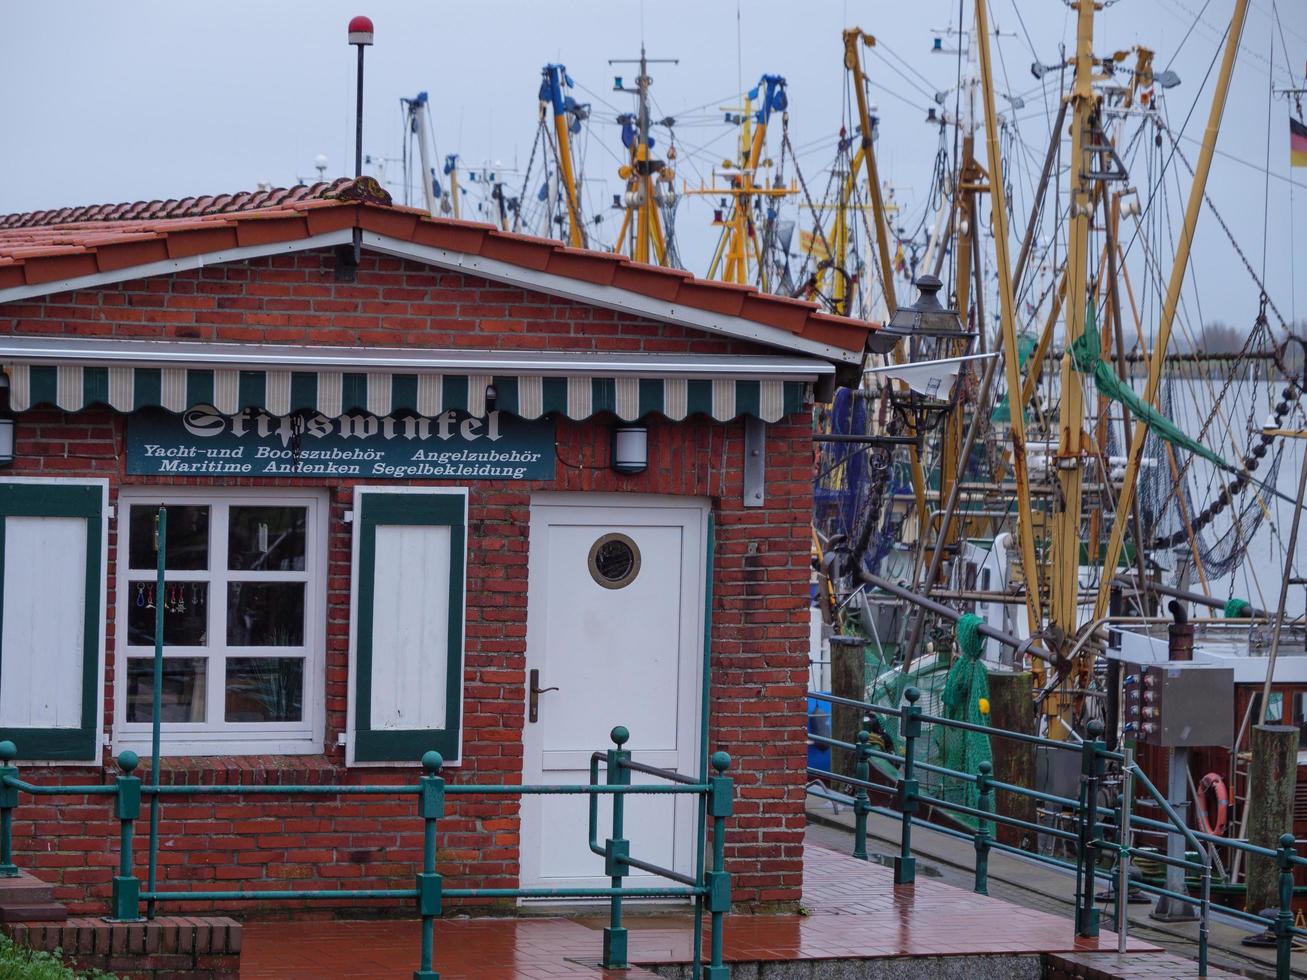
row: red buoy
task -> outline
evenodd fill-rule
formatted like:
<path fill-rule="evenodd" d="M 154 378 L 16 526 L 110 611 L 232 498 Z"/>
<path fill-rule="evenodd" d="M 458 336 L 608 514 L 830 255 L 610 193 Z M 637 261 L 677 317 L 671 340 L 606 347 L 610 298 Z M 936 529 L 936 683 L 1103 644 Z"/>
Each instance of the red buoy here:
<path fill-rule="evenodd" d="M 348 43 L 352 45 L 373 45 L 374 28 L 373 23 L 369 17 L 359 14 L 351 19 L 348 26 Z"/>

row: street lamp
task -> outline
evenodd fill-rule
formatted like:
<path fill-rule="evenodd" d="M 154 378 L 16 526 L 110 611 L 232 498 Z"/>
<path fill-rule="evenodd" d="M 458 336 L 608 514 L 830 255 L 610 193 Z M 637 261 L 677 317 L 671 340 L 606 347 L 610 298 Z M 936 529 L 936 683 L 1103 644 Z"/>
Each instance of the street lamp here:
<path fill-rule="evenodd" d="M 873 336 L 878 353 L 889 353 L 902 339 L 907 342 L 907 362 L 899 370 L 906 384 L 900 389 L 890 389 L 890 404 L 920 431 L 934 428 L 953 406 L 953 389 L 949 376 L 956 377 L 956 370 L 942 373 L 933 371 L 926 374 L 927 383 L 918 383 L 913 377 L 913 365 L 963 357 L 969 353 L 975 334 L 966 328 L 957 311 L 943 306 L 937 297 L 943 283 L 937 276 L 926 274 L 915 280 L 919 295 L 914 303 L 898 307 L 890 322 Z"/>

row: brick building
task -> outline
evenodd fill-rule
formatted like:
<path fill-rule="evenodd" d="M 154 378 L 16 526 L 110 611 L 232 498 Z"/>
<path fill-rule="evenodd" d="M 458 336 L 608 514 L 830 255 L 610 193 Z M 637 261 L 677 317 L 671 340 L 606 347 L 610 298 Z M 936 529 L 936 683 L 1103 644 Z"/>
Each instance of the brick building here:
<path fill-rule="evenodd" d="M 727 850 L 738 902 L 769 908 L 798 902 L 802 856 L 812 393 L 856 372 L 870 327 L 785 298 L 395 207 L 367 180 L 292 190 L 0 217 L 0 348 L 15 436 L 12 464 L 0 472 L 0 735 L 18 744 L 23 775 L 37 782 L 109 782 L 123 748 L 149 755 L 154 618 L 164 610 L 163 781 L 259 784 L 411 781 L 421 752 L 438 747 L 451 782 L 585 782 L 585 763 L 616 723 L 629 727 L 636 759 L 697 774 L 708 747 L 733 754 L 739 795 Z M 187 797 L 165 806 L 160 878 L 167 887 L 407 887 L 422 843 L 411 800 Z M 589 884 L 604 869 L 586 848 L 582 801 L 503 798 L 455 802 L 440 826 L 440 864 L 450 885 Z M 22 801 L 16 819 L 17 863 L 52 883 L 71 910 L 103 911 L 114 861 L 116 825 L 102 799 Z M 627 805 L 634 850 L 680 868 L 692 857 L 693 812 L 648 796 Z M 154 524 L 158 505 L 167 506 L 166 587 L 155 589 Z"/>

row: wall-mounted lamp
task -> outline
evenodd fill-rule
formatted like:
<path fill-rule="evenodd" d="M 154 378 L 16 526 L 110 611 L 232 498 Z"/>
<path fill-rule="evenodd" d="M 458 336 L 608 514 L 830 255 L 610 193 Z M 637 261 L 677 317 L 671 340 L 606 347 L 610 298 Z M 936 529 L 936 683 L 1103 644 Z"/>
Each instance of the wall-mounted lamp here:
<path fill-rule="evenodd" d="M 498 393 L 495 384 L 490 384 L 486 386 L 484 398 L 486 412 L 488 413 L 496 410 Z"/>
<path fill-rule="evenodd" d="M 646 471 L 648 464 L 648 432 L 644 426 L 623 426 L 616 427 L 613 431 L 612 456 L 611 466 L 614 471 L 624 474 L 636 474 Z"/>

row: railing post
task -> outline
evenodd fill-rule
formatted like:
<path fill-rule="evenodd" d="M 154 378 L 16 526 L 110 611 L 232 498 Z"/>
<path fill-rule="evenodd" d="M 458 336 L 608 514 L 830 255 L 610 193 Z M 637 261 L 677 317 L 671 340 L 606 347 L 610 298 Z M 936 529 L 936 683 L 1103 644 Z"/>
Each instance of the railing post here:
<path fill-rule="evenodd" d="M 419 815 L 423 820 L 423 869 L 416 876 L 417 906 L 422 919 L 420 967 L 413 975 L 414 980 L 439 980 L 439 973 L 433 969 L 434 945 L 434 925 L 442 910 L 442 877 L 436 873 L 436 844 L 437 822 L 444 814 L 445 794 L 445 782 L 440 773 L 444 761 L 439 752 L 432 750 L 422 755 L 421 764 L 426 772 L 420 777 L 418 795 Z"/>
<path fill-rule="evenodd" d="M 1121 772 L 1121 792 L 1119 800 L 1118 837 L 1118 860 L 1115 891 L 1115 918 L 1118 942 L 1117 952 L 1123 954 L 1127 951 L 1129 925 L 1128 910 L 1130 887 L 1129 873 L 1131 856 L 1132 829 L 1131 825 L 1134 788 L 1134 748 L 1125 744 Z"/>
<path fill-rule="evenodd" d="M 1081 743 L 1083 806 L 1080 816 L 1080 829 L 1077 853 L 1077 878 L 1082 887 L 1077 887 L 1076 936 L 1092 938 L 1100 935 L 1098 910 L 1095 904 L 1095 895 L 1098 822 L 1098 796 L 1105 769 L 1105 744 L 1101 738 L 1104 728 L 1101 722 L 1094 720 L 1087 727 L 1087 738 Z"/>
<path fill-rule="evenodd" d="M 911 853 L 911 834 L 912 820 L 918 809 L 918 784 L 915 778 L 915 745 L 922 732 L 921 716 L 924 711 L 917 703 L 920 698 L 919 689 L 910 686 L 904 691 L 905 702 L 902 709 L 902 732 L 904 740 L 904 760 L 902 776 L 898 783 L 897 804 L 901 814 L 901 839 L 900 854 L 894 860 L 894 881 L 895 885 L 912 884 L 915 879 L 915 860 Z"/>
<path fill-rule="evenodd" d="M 1276 980 L 1290 980 L 1294 916 L 1292 908 L 1293 888 L 1293 868 L 1295 853 L 1295 839 L 1293 834 L 1283 834 L 1279 840 L 1280 845 L 1277 855 L 1277 864 L 1279 868 L 1279 907 L 1274 929 L 1276 940 Z"/>
<path fill-rule="evenodd" d="M 713 846 L 712 869 L 707 876 L 707 907 L 711 914 L 710 963 L 704 970 L 703 980 L 729 980 L 730 969 L 723 962 L 723 943 L 724 915 L 730 911 L 732 899 L 730 877 L 724 868 L 725 824 L 733 809 L 733 780 L 726 775 L 731 763 L 730 755 L 723 751 L 712 754 L 710 762 L 717 775 L 710 777 L 709 814 L 713 820 Z"/>
<path fill-rule="evenodd" d="M 140 762 L 136 752 L 125 750 L 118 757 L 117 762 L 123 774 L 116 777 L 115 816 L 120 821 L 120 852 L 118 873 L 112 880 L 112 904 L 111 921 L 140 921 L 140 880 L 134 875 L 133 842 L 135 820 L 139 819 L 141 808 L 141 779 L 133 774 Z"/>
<path fill-rule="evenodd" d="M 0 741 L 0 877 L 17 877 L 19 872 L 12 855 L 12 832 L 13 812 L 18 802 L 18 788 L 8 784 L 8 779 L 17 779 L 18 769 L 12 764 L 17 754 L 17 747 L 11 740 Z"/>
<path fill-rule="evenodd" d="M 978 822 L 974 843 L 976 854 L 974 892 L 987 896 L 987 875 L 991 838 L 990 821 L 982 817 Z M 982 761 L 978 768 L 976 784 L 978 792 L 977 809 L 987 813 L 994 813 L 992 778 L 992 762 Z"/>
<path fill-rule="evenodd" d="M 612 836 L 605 842 L 605 873 L 610 879 L 612 889 L 621 889 L 623 877 L 628 873 L 629 841 L 624 838 L 624 794 L 612 793 Z M 602 967 L 610 969 L 627 968 L 628 931 L 622 926 L 622 900 L 620 894 L 613 894 L 610 903 L 610 926 L 604 929 Z M 625 786 L 631 784 L 631 772 L 624 765 L 631 760 L 631 752 L 622 748 L 629 739 L 629 732 L 624 726 L 615 726 L 609 735 L 617 748 L 607 750 L 606 767 L 606 783 L 610 786 Z"/>
<path fill-rule="evenodd" d="M 867 828 L 868 816 L 871 810 L 870 800 L 865 785 L 855 785 L 853 806 L 855 830 L 853 857 L 862 860 L 868 860 L 867 843 Z M 855 769 L 855 778 L 862 783 L 870 782 L 870 766 L 871 752 L 869 743 L 870 735 L 866 730 L 858 732 Z"/>

